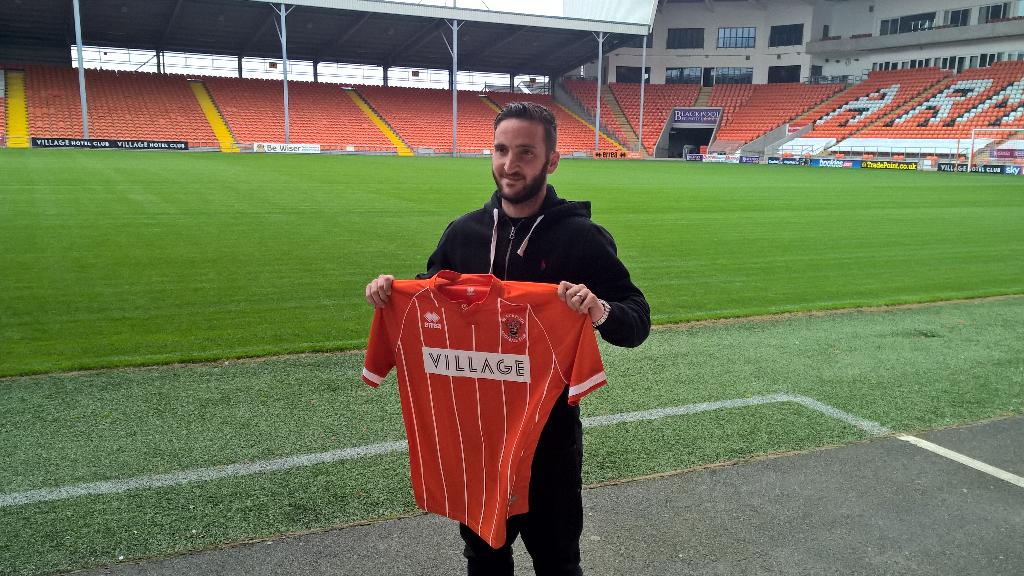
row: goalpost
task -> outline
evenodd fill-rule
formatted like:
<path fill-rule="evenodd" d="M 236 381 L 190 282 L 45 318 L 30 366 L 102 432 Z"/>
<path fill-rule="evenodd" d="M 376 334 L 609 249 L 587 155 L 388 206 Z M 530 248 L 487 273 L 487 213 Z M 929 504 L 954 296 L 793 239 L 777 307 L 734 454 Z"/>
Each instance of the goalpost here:
<path fill-rule="evenodd" d="M 1024 165 L 1024 128 L 974 128 L 971 132 L 971 141 L 968 165 L 970 170 L 974 170 L 976 166 L 985 164 L 1000 165 Z"/>

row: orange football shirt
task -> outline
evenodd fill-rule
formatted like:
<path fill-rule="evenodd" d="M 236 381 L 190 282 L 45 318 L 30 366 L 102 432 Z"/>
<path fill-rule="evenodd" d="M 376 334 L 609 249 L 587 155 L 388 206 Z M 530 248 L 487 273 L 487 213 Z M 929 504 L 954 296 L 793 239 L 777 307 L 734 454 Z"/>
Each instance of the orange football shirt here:
<path fill-rule="evenodd" d="M 506 517 L 527 512 L 531 465 L 537 442 L 551 409 L 567 385 L 571 405 L 607 382 L 595 336 L 588 316 L 572 312 L 558 296 L 556 285 L 522 282 L 503 282 L 488 274 L 464 274 L 443 270 L 429 280 L 395 280 L 388 305 L 375 310 L 363 373 L 364 382 L 376 388 L 395 367 L 409 448 L 411 479 L 417 506 L 466 524 L 495 549 L 505 544 Z"/>

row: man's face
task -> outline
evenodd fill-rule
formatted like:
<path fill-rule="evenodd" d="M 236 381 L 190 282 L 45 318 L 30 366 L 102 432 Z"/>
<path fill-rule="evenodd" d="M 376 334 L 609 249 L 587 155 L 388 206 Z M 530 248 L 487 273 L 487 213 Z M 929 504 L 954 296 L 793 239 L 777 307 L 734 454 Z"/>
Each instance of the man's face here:
<path fill-rule="evenodd" d="M 502 199 L 512 204 L 520 204 L 530 201 L 545 189 L 547 174 L 553 173 L 557 167 L 558 153 L 553 151 L 549 157 L 546 149 L 543 125 L 539 122 L 514 118 L 502 121 L 495 131 L 495 141 L 492 156 L 492 174 Z"/>

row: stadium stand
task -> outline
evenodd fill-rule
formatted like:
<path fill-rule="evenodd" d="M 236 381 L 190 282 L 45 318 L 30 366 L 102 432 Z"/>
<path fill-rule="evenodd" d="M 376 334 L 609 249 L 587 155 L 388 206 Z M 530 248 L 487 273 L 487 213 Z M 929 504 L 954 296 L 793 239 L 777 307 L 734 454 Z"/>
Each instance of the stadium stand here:
<path fill-rule="evenodd" d="M 587 112 L 592 117 L 596 117 L 596 105 L 597 91 L 595 82 L 582 80 L 567 80 L 562 83 L 566 89 Z M 615 114 L 609 103 L 605 93 L 602 94 L 601 117 L 602 129 L 608 132 L 621 143 L 625 143 L 627 130 L 619 124 Z"/>
<path fill-rule="evenodd" d="M 162 140 L 185 140 L 192 146 L 216 146 L 216 139 L 184 76 L 136 72 L 118 72 L 106 70 L 86 70 L 86 84 L 89 90 L 90 138 Z M 77 71 L 71 68 L 29 65 L 26 69 L 26 85 L 29 120 L 32 135 L 47 137 L 82 137 Z"/>
<path fill-rule="evenodd" d="M 949 72 L 936 68 L 920 68 L 894 71 L 875 71 L 870 73 L 868 79 L 839 94 L 811 111 L 802 118 L 815 123 L 807 138 L 831 138 L 841 140 L 863 129 L 904 105 L 918 98 L 931 87 L 947 78 Z"/>
<path fill-rule="evenodd" d="M 347 149 L 351 147 L 357 151 L 392 151 L 395 147 L 358 107 L 339 85 L 296 81 L 289 83 L 289 140 L 293 143 L 319 144 L 323 149 Z M 283 92 L 282 83 L 278 80 L 245 79 L 209 77 L 203 79 L 213 99 L 217 104 L 237 141 L 247 143 L 265 142 L 284 143 Z"/>
<path fill-rule="evenodd" d="M 904 106 L 887 117 L 837 145 L 835 150 L 878 152 L 902 151 L 911 152 L 922 151 L 946 154 L 969 154 L 969 142 L 974 128 L 1024 128 L 1024 61 L 998 62 L 992 67 L 970 69 L 943 82 L 910 104 Z M 975 141 L 976 148 L 989 144 L 994 137 L 988 136 Z"/>
<path fill-rule="evenodd" d="M 809 85 L 796 83 L 778 83 L 757 85 L 724 84 L 716 85 L 712 92 L 710 105 L 723 107 L 723 119 L 712 148 L 726 152 L 734 152 L 743 145 L 756 139 L 803 114 L 816 105 L 835 95 L 844 86 L 836 84 Z"/>
<path fill-rule="evenodd" d="M 551 109 L 558 123 L 558 149 L 561 154 L 588 153 L 592 152 L 594 147 L 594 128 L 575 115 L 556 103 L 550 95 L 497 92 L 493 92 L 486 95 L 500 107 L 516 101 L 528 101 L 538 103 Z M 602 150 L 611 149 L 621 150 L 620 146 L 607 138 L 602 141 Z M 612 148 L 603 148 L 607 145 Z"/>
<path fill-rule="evenodd" d="M 430 149 L 437 153 L 450 153 L 452 145 L 452 94 L 450 90 L 423 88 L 409 88 L 358 86 L 357 90 L 376 111 L 414 151 Z M 481 99 L 477 93 L 470 91 L 460 91 L 458 98 L 458 147 L 461 152 L 478 154 L 485 150 L 490 150 L 493 145 L 493 131 L 491 126 L 495 113 Z"/>
<path fill-rule="evenodd" d="M 673 107 L 693 106 L 700 92 L 700 86 L 687 84 L 648 84 L 645 88 L 645 100 L 643 146 L 652 155 Z M 619 104 L 635 131 L 639 132 L 640 106 L 640 84 L 612 83 L 609 85 Z"/>

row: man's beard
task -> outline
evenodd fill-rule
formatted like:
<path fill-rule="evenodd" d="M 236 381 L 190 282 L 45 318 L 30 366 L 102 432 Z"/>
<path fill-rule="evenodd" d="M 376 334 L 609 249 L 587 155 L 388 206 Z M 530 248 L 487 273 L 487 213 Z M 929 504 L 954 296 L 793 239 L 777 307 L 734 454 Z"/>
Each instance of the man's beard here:
<path fill-rule="evenodd" d="M 546 176 L 550 161 L 551 160 L 547 160 L 539 172 L 534 178 L 528 179 L 525 183 L 521 192 L 516 196 L 509 196 L 504 191 L 500 179 L 492 168 L 492 176 L 497 186 L 500 197 L 509 204 L 516 205 L 527 203 L 537 197 L 540 193 L 546 189 Z"/>

